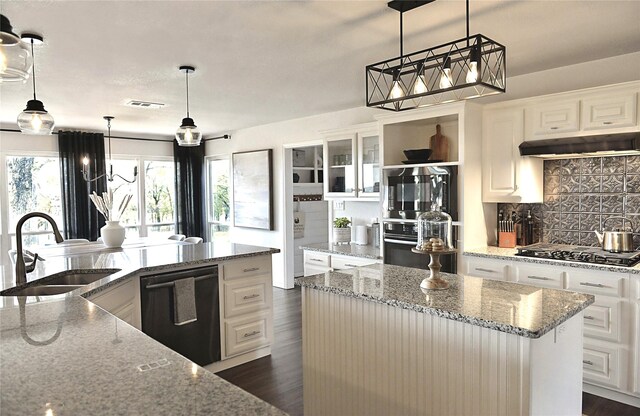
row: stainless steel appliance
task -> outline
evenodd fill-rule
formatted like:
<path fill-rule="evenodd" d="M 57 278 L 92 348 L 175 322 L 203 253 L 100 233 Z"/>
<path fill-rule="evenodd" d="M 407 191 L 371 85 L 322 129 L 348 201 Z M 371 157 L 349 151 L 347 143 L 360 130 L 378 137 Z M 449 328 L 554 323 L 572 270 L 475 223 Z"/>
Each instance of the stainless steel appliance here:
<path fill-rule="evenodd" d="M 221 359 L 218 273 L 217 266 L 173 272 L 141 277 L 140 283 L 142 323 L 142 331 L 161 343 L 200 365 L 206 365 Z M 188 324 L 180 325 L 174 325 L 174 313 L 173 290 L 175 281 L 193 276 L 195 283 L 195 295 L 197 320 Z"/>
<path fill-rule="evenodd" d="M 417 224 L 417 220 L 384 220 L 383 223 L 384 228 L 383 233 L 384 249 L 383 256 L 385 264 L 389 264 L 428 270 L 429 256 L 414 253 L 410 250 L 416 246 L 418 238 Z M 442 265 L 441 272 L 457 273 L 457 258 L 456 254 L 440 256 L 440 261 Z M 454 227 L 452 239 L 455 246 L 457 228 Z"/>
<path fill-rule="evenodd" d="M 606 219 L 603 223 L 603 229 L 601 233 L 594 231 L 603 250 L 616 253 L 623 252 L 630 252 L 634 251 L 633 236 L 633 222 L 625 217 L 618 216 L 614 216 Z M 623 227 L 614 228 L 612 231 L 603 230 L 607 222 L 613 219 L 620 219 L 623 223 Z M 631 226 L 624 228 L 624 222 L 628 222 Z"/>
<path fill-rule="evenodd" d="M 385 170 L 384 182 L 385 186 L 385 193 L 383 201 L 383 210 L 385 218 L 408 219 L 417 219 L 420 214 L 431 210 L 432 205 L 436 204 L 445 212 L 452 216 L 453 221 L 457 221 L 457 166 L 423 166 L 421 167 L 410 167 L 399 169 Z"/>
<path fill-rule="evenodd" d="M 640 262 L 640 251 L 636 251 L 623 253 L 614 253 L 603 250 L 599 247 L 567 245 L 563 244 L 538 243 L 527 246 L 518 247 L 516 255 L 519 256 L 543 258 L 569 261 L 611 265 L 627 267 L 631 267 Z"/>

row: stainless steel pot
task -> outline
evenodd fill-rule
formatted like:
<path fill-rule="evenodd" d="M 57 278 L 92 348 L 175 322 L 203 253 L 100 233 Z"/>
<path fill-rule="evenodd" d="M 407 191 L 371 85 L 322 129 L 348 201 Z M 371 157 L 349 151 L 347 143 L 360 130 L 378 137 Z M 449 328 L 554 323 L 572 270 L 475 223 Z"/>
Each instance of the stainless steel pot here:
<path fill-rule="evenodd" d="M 603 250 L 611 252 L 629 252 L 634 251 L 633 236 L 633 224 L 630 219 L 623 217 L 616 216 L 607 218 L 604 222 L 602 233 L 594 231 Z M 605 226 L 608 221 L 614 219 L 619 219 L 623 220 L 623 227 L 615 228 L 611 231 L 606 231 Z M 631 227 L 624 227 L 624 223 L 625 221 L 629 223 Z"/>

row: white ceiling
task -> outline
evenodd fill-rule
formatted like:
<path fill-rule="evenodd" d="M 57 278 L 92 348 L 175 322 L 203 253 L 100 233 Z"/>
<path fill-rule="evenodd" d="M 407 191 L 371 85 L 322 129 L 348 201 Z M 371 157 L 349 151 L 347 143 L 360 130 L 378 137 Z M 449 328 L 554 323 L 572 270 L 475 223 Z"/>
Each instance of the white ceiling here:
<path fill-rule="evenodd" d="M 246 127 L 364 105 L 364 65 L 399 55 L 399 14 L 385 6 L 387 1 L 1 1 L 0 11 L 10 19 L 16 33 L 31 31 L 44 35 L 46 44 L 36 47 L 38 97 L 56 120 L 57 128 L 106 129 L 102 115 L 114 115 L 113 133 L 151 133 L 164 138 L 172 136 L 185 114 L 185 76 L 176 68 L 187 63 L 197 68 L 190 80 L 191 115 L 206 137 Z M 640 1 L 509 1 L 471 1 L 471 33 L 483 34 L 507 46 L 508 74 L 512 76 L 640 51 Z M 440 0 L 405 14 L 405 52 L 415 51 L 464 37 L 465 2 L 459 0 Z M 31 84 L 2 84 L 0 88 L 0 122 L 13 124 L 31 94 Z M 127 108 L 123 104 L 132 99 L 165 103 L 161 110 Z"/>

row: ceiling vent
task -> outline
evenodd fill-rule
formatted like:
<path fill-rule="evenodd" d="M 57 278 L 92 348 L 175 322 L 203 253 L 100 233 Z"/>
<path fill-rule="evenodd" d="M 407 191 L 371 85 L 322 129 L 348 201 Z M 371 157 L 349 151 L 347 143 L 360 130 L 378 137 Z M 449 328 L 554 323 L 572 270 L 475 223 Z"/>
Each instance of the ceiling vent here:
<path fill-rule="evenodd" d="M 159 109 L 163 107 L 165 105 L 161 103 L 148 102 L 137 100 L 131 100 L 125 104 L 126 106 L 136 108 L 155 109 Z"/>

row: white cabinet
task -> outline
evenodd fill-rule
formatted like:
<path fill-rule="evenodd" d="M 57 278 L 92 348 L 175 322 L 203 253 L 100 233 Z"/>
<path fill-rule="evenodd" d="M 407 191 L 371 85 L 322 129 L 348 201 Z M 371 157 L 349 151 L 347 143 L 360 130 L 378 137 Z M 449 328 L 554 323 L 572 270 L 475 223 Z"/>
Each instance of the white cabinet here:
<path fill-rule="evenodd" d="M 556 135 L 559 133 L 567 133 L 579 131 L 580 126 L 579 99 L 570 99 L 572 100 L 558 101 L 554 100 L 535 104 L 525 109 L 525 140 L 536 140 L 545 139 L 552 135 Z"/>
<path fill-rule="evenodd" d="M 482 178 L 483 185 L 482 194 L 483 202 L 514 202 L 541 203 L 543 199 L 542 177 L 543 173 L 543 162 L 539 159 L 528 157 L 521 157 L 518 146 L 523 142 L 523 111 L 522 107 L 487 110 L 483 113 L 482 166 L 483 173 Z"/>
<path fill-rule="evenodd" d="M 525 263 L 516 263 L 514 269 L 515 281 L 520 283 L 557 289 L 564 289 L 564 278 L 565 274 L 562 268 L 549 267 L 544 265 Z"/>
<path fill-rule="evenodd" d="M 140 283 L 139 276 L 132 276 L 117 284 L 88 297 L 88 300 L 122 320 L 140 330 L 141 328 Z"/>
<path fill-rule="evenodd" d="M 331 271 L 348 269 L 372 264 L 381 263 L 381 260 L 375 259 L 351 256 L 326 253 L 309 250 L 304 250 L 304 276 L 319 274 Z"/>
<path fill-rule="evenodd" d="M 270 351 L 265 352 L 242 359 L 237 357 L 270 346 L 273 340 L 273 324 L 272 295 L 271 256 L 257 256 L 225 262 L 221 266 L 222 271 L 220 280 L 221 306 L 221 317 L 222 363 L 216 367 L 215 371 L 232 366 L 223 364 L 227 360 L 234 365 L 267 355 Z"/>
<path fill-rule="evenodd" d="M 632 357 L 633 355 L 632 386 L 632 391 L 636 396 L 640 397 L 640 316 L 640 275 L 636 274 L 637 275 L 631 275 L 631 283 L 632 289 L 630 298 L 633 311 L 633 317 L 632 324 L 635 331 L 632 342 L 633 342 Z"/>
<path fill-rule="evenodd" d="M 343 199 L 355 198 L 377 200 L 379 196 L 380 179 L 379 150 L 379 139 L 375 122 L 322 133 L 325 138 L 324 149 L 324 192 L 325 198 L 338 198 Z"/>
<path fill-rule="evenodd" d="M 610 344 L 597 342 L 586 337 L 584 342 L 583 365 L 583 376 L 585 381 L 590 381 L 605 386 L 621 389 L 625 389 L 624 376 L 625 370 L 624 366 L 621 362 L 621 356 L 619 348 Z"/>
<path fill-rule="evenodd" d="M 509 269 L 510 267 L 508 262 L 485 258 L 469 257 L 465 257 L 465 275 L 475 277 L 497 280 L 508 281 L 509 279 Z"/>
<path fill-rule="evenodd" d="M 596 96 L 587 98 L 583 100 L 581 105 L 582 123 L 582 130 L 588 130 L 607 129 L 617 127 L 629 127 L 637 125 L 637 93 L 630 91 L 618 95 L 610 96 Z"/>

